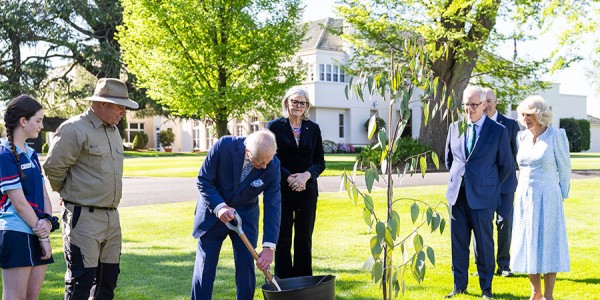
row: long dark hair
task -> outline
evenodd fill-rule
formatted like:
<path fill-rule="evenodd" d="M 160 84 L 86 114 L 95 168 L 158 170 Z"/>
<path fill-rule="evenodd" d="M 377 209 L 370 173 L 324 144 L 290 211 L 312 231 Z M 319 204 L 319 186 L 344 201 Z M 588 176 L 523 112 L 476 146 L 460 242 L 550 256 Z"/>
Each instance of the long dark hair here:
<path fill-rule="evenodd" d="M 20 162 L 20 158 L 16 150 L 14 143 L 14 130 L 19 124 L 19 120 L 23 117 L 28 120 L 38 112 L 42 107 L 40 103 L 31 96 L 23 94 L 11 100 L 8 104 L 4 115 L 4 119 L 8 141 L 12 152 L 15 155 L 21 178 L 24 177 Z"/>

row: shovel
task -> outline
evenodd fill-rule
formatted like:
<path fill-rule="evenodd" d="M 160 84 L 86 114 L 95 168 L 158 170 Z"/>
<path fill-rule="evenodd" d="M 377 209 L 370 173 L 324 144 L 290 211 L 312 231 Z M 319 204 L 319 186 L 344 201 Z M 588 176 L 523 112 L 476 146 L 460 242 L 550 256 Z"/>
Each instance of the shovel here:
<path fill-rule="evenodd" d="M 234 211 L 234 219 L 238 225 L 235 226 L 232 224 L 233 220 L 225 224 L 229 229 L 234 231 L 238 234 L 245 245 L 250 252 L 254 259 L 254 260 L 258 260 L 258 255 L 254 248 L 244 233 L 242 227 L 242 220 L 237 211 Z M 278 291 L 282 291 L 276 280 L 268 270 L 261 270 L 264 274 L 267 279 Z"/>

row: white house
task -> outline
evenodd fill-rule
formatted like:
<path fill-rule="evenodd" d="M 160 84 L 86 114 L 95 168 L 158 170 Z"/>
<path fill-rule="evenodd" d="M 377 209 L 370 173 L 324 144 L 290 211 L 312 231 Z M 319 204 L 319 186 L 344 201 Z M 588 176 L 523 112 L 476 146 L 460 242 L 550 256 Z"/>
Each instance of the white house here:
<path fill-rule="evenodd" d="M 305 63 L 307 70 L 306 78 L 302 85 L 308 92 L 311 104 L 310 119 L 320 125 L 324 140 L 355 145 L 364 145 L 369 144 L 364 124 L 375 112 L 389 124 L 388 113 L 388 104 L 379 97 L 366 97 L 364 102 L 357 99 L 346 99 L 344 90 L 349 78 L 340 67 L 347 64 L 352 52 L 348 44 L 338 36 L 328 31 L 327 27 L 339 28 L 343 27 L 343 20 L 330 18 L 310 22 L 306 40 L 302 44 L 297 56 Z M 129 113 L 128 118 L 126 142 L 131 142 L 136 131 L 145 131 L 149 136 L 148 148 L 157 148 L 157 132 L 171 127 L 175 135 L 174 152 L 208 151 L 216 139 L 212 130 L 212 125 L 208 122 L 177 119 L 167 119 L 160 117 L 136 118 L 134 113 Z M 551 107 L 554 114 L 553 126 L 558 127 L 560 118 L 572 117 L 578 119 L 588 118 L 586 111 L 586 98 L 583 96 L 560 94 L 558 84 L 553 84 L 551 88 L 540 93 Z M 250 115 L 243 119 L 230 121 L 228 130 L 234 135 L 246 135 L 264 127 L 267 121 L 260 116 Z M 418 137 L 422 119 L 422 111 L 418 99 L 420 95 L 416 92 L 411 105 L 412 117 L 404 132 L 406 136 Z M 600 125 L 597 118 L 592 129 L 592 137 L 599 137 Z M 600 152 L 600 138 L 592 139 L 592 151 Z M 398 110 L 394 109 L 391 116 L 394 122 L 398 117 Z M 512 112 L 512 116 L 516 118 L 516 112 Z"/>

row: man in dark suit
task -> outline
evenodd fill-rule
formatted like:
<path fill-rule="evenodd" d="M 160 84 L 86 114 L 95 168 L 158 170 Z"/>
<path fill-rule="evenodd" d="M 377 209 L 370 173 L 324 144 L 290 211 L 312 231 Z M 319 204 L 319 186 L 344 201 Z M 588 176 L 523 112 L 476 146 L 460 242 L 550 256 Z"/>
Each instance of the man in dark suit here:
<path fill-rule="evenodd" d="M 197 184 L 200 194 L 196 208 L 194 223 L 193 236 L 198 239 L 198 245 L 192 285 L 191 299 L 211 299 L 220 249 L 225 238 L 229 236 L 233 245 L 236 274 L 237 299 L 253 299 L 256 282 L 253 265 L 253 258 L 238 234 L 228 229 L 225 224 L 234 219 L 234 210 L 241 216 L 244 233 L 255 248 L 258 237 L 258 226 L 259 214 L 258 195 L 263 193 L 263 248 L 256 263 L 257 267 L 262 270 L 268 269 L 272 261 L 279 230 L 281 212 L 280 173 L 280 161 L 275 157 L 276 147 L 275 136 L 267 129 L 250 134 L 247 138 L 226 136 L 218 140 L 212 148 L 199 172 Z"/>
<path fill-rule="evenodd" d="M 478 255 L 477 266 L 483 299 L 493 299 L 492 290 L 492 282 L 494 271 L 493 217 L 496 207 L 500 205 L 500 186 L 514 170 L 507 132 L 504 126 L 497 123 L 486 117 L 483 112 L 485 104 L 485 95 L 482 89 L 478 87 L 468 87 L 464 90 L 462 103 L 468 125 L 465 132 L 459 131 L 459 122 L 452 123 L 448 133 L 445 152 L 446 166 L 449 171 L 449 180 L 446 197 L 451 209 L 452 217 L 451 221 L 452 265 L 454 281 L 454 290 L 445 298 L 450 298 L 466 291 L 468 280 L 469 252 L 470 239 L 472 231 L 477 242 L 477 251 Z"/>
<path fill-rule="evenodd" d="M 496 274 L 505 277 L 511 277 L 513 274 L 509 267 L 510 259 L 511 236 L 512 232 L 514 195 L 517 185 L 517 180 L 516 173 L 513 169 L 509 176 L 501 186 L 501 204 L 497 207 L 496 212 L 497 242 L 498 243 L 496 260 L 497 266 Z M 507 131 L 514 164 L 516 168 L 516 157 L 518 149 L 516 138 L 520 129 L 516 120 L 508 118 L 501 114 L 496 110 L 497 102 L 496 96 L 491 88 L 483 88 L 486 95 L 486 102 L 484 112 L 487 117 L 505 126 Z M 477 251 L 475 255 L 477 258 Z"/>

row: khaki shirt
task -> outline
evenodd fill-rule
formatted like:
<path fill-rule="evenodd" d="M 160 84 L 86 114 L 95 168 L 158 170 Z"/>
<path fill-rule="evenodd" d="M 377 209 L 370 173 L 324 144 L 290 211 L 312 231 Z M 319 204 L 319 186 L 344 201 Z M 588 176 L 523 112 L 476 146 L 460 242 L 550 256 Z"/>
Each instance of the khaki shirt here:
<path fill-rule="evenodd" d="M 64 122 L 56 131 L 50 150 L 43 167 L 53 190 L 59 192 L 61 197 L 67 201 L 85 206 L 108 207 L 115 207 L 119 205 L 122 194 L 122 183 L 124 152 L 121 136 L 116 126 L 105 125 L 89 108 L 87 111 Z"/>

